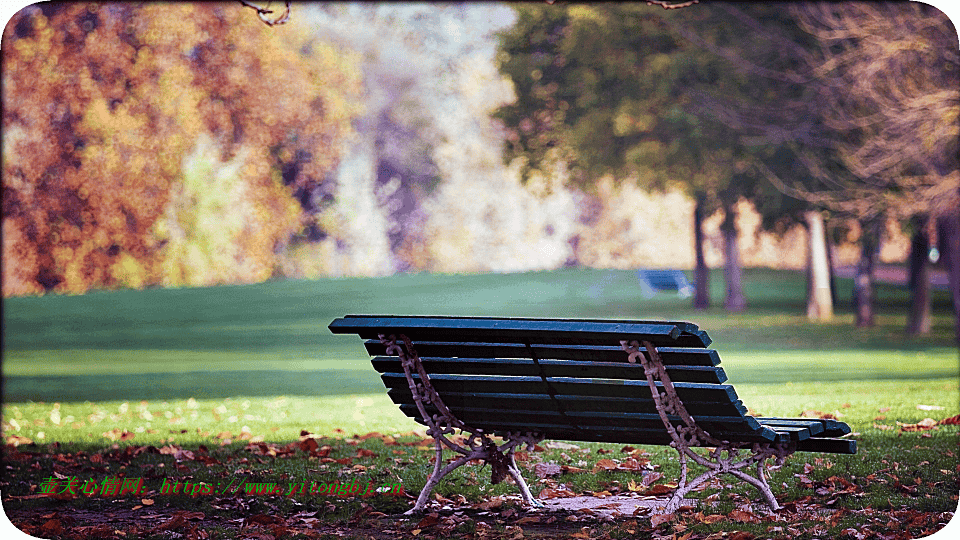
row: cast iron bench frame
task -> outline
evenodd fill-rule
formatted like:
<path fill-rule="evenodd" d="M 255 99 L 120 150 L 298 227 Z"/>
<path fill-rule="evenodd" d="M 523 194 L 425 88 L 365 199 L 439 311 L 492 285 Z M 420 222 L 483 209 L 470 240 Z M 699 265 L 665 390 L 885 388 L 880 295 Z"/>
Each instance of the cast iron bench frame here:
<path fill-rule="evenodd" d="M 670 445 L 680 454 L 681 473 L 677 488 L 664 507 L 668 513 L 677 510 L 687 492 L 722 474 L 730 474 L 758 488 L 773 511 L 780 510 L 763 470 L 768 458 L 781 465 L 787 456 L 798 450 L 850 454 L 856 454 L 856 440 L 839 438 L 851 432 L 849 426 L 839 421 L 808 418 L 755 418 L 748 415 L 720 367 L 717 352 L 706 348 L 712 340 L 693 323 L 657 321 L 350 315 L 332 322 L 328 328 L 335 334 L 353 333 L 367 340 L 365 345 L 394 402 L 409 416 L 428 426 L 427 435 L 435 439 L 436 465 L 409 513 L 422 511 L 433 488 L 450 472 L 475 459 L 491 465 L 494 485 L 509 476 L 515 480 L 526 503 L 539 507 L 513 459 L 517 447 L 529 449 L 546 438 L 586 441 Z M 490 418 L 493 408 L 471 408 L 476 401 L 494 402 L 498 395 L 515 396 L 534 384 L 545 383 L 546 394 L 525 396 L 549 400 L 559 410 L 530 412 L 531 420 L 518 420 L 525 411 L 513 410 L 514 420 Z M 565 412 L 564 399 L 591 400 L 602 408 L 609 402 L 625 403 L 622 397 L 608 395 L 624 391 L 631 397 L 642 391 L 647 391 L 657 414 Z M 705 392 L 708 387 L 726 399 L 683 404 L 679 393 Z M 612 427 L 612 423 L 635 418 L 648 422 L 659 417 L 660 428 Z M 696 405 L 698 411 L 734 409 L 734 413 L 718 417 L 688 412 L 688 405 Z M 590 396 L 564 394 L 570 388 L 603 390 L 606 394 Z M 688 482 L 688 459 L 708 470 Z M 611 426 L 579 425 L 588 418 L 611 419 Z M 445 447 L 460 455 L 444 467 L 442 452 Z M 562 422 L 539 425 L 537 418 L 552 414 Z M 672 382 L 671 372 L 683 380 L 710 379 L 709 383 Z M 421 359 L 411 338 L 427 353 L 435 356 Z M 602 379 L 569 377 L 578 373 L 602 375 Z M 504 388 L 504 394 L 489 393 L 491 383 Z M 463 445 L 449 438 L 459 429 Z M 705 456 L 692 450 L 696 446 L 710 449 Z M 498 446 L 494 433 L 505 441 Z M 756 465 L 756 475 L 746 471 Z"/>

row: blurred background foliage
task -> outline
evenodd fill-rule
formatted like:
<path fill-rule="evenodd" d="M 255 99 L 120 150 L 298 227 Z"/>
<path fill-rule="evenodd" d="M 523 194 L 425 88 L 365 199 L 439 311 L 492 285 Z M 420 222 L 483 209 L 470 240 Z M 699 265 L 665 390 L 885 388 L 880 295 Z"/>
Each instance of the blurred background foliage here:
<path fill-rule="evenodd" d="M 304 227 L 299 201 L 325 182 L 339 161 L 339 142 L 351 132 L 350 123 L 360 109 L 360 83 L 355 55 L 324 44 L 294 25 L 276 33 L 233 5 L 204 3 L 136 4 L 47 3 L 23 9 L 5 28 L 3 54 L 4 295 L 50 291 L 77 293 L 96 287 L 140 287 L 150 285 L 198 285 L 262 281 L 275 273 L 279 248 Z"/>
<path fill-rule="evenodd" d="M 761 5 L 714 3 L 667 11 L 641 3 L 565 5 L 323 3 L 295 5 L 288 23 L 271 28 L 238 3 L 49 3 L 26 7 L 7 24 L 3 36 L 3 294 L 7 296 L 113 288 L 254 283 L 278 277 L 308 278 L 417 272 L 499 272 L 586 266 L 603 268 L 745 266 L 802 269 L 808 266 L 811 216 L 823 216 L 833 265 L 896 260 L 957 234 L 957 69 L 956 32 L 944 16 L 929 7 Z M 730 290 L 727 307 L 743 307 L 742 291 Z M 898 21 L 904 32 L 890 38 L 889 21 Z M 866 231 L 883 241 L 864 242 Z"/>

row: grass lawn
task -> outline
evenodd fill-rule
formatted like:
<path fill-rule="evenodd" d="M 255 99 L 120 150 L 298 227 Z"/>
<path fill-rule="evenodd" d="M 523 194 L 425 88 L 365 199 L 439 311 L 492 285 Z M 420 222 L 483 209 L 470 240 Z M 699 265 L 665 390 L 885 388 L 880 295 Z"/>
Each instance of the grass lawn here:
<path fill-rule="evenodd" d="M 745 277 L 749 308 L 745 314 L 731 315 L 716 307 L 699 313 L 671 294 L 644 300 L 633 272 L 579 269 L 506 275 L 422 275 L 310 281 L 281 281 L 249 286 L 90 293 L 86 295 L 7 299 L 4 304 L 3 421 L 7 471 L 0 486 L 5 511 L 17 525 L 42 538 L 84 536 L 233 538 L 239 533 L 299 537 L 385 537 L 467 535 L 489 538 L 564 534 L 629 538 L 638 530 L 693 540 L 736 530 L 758 537 L 869 537 L 892 531 L 909 539 L 940 529 L 958 506 L 958 426 L 943 424 L 913 432 L 911 426 L 928 418 L 936 422 L 958 415 L 958 361 L 947 294 L 935 291 L 933 333 L 916 339 L 904 336 L 907 291 L 894 286 L 879 285 L 877 327 L 853 329 L 849 306 L 851 280 L 840 280 L 840 307 L 835 321 L 816 325 L 803 318 L 804 277 L 792 272 L 748 270 Z M 436 491 L 459 504 L 431 520 L 396 518 L 410 503 L 406 497 L 245 496 L 217 492 L 189 497 L 161 493 L 165 481 L 202 482 L 215 490 L 243 482 L 401 484 L 414 495 L 424 483 L 432 453 L 423 449 L 421 426 L 404 417 L 388 398 L 357 337 L 330 335 L 328 322 L 347 313 L 531 316 L 586 318 L 642 318 L 691 320 L 707 330 L 740 397 L 753 411 L 769 416 L 829 413 L 852 425 L 860 448 L 856 457 L 796 453 L 771 477 L 775 495 L 789 511 L 754 522 L 726 518 L 739 503 L 761 500 L 753 487 L 713 485 L 694 497 L 712 502 L 653 528 L 649 519 L 626 517 L 607 524 L 587 514 L 554 518 L 524 512 L 513 500 L 514 486 L 488 484 L 489 468 L 465 467 Z M 535 480 L 534 465 L 544 461 L 592 471 L 599 459 L 626 460 L 622 446 L 576 443 L 577 449 L 541 447 L 521 463 L 528 480 Z M 541 479 L 533 487 L 596 493 L 625 493 L 637 473 L 600 470 Z M 41 494 L 43 482 L 102 481 L 114 477 L 143 479 L 141 494 L 112 497 Z M 680 470 L 673 449 L 640 445 L 635 451 L 668 483 Z M 715 272 L 712 284 L 715 305 L 722 305 L 722 274 Z"/>

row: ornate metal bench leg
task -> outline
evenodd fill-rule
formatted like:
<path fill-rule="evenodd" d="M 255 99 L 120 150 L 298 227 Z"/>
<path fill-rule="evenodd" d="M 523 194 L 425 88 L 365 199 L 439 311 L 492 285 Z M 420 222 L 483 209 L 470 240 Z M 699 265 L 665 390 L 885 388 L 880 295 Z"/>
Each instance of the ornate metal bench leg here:
<path fill-rule="evenodd" d="M 677 489 L 668 501 L 665 510 L 669 512 L 677 511 L 684 495 L 705 482 L 723 473 L 729 473 L 751 484 L 759 489 L 771 509 L 775 511 L 781 509 L 764 475 L 764 461 L 774 456 L 779 463 L 796 448 L 769 444 L 756 444 L 752 446 L 751 455 L 741 459 L 737 457 L 743 446 L 716 439 L 696 425 L 694 418 L 688 413 L 676 392 L 654 346 L 648 342 L 643 342 L 647 355 L 640 351 L 640 344 L 635 341 L 628 343 L 623 340 L 622 345 L 631 363 L 640 362 L 643 367 L 656 408 L 665 427 L 673 442 L 672 446 L 680 453 L 681 474 Z M 708 470 L 691 481 L 687 481 L 687 457 Z M 707 456 L 701 456 L 691 449 L 696 446 L 711 446 L 716 448 Z M 679 416 L 683 426 L 674 427 L 667 415 Z M 757 464 L 757 478 L 742 469 Z M 655 379 L 660 381 L 663 391 L 662 395 Z M 728 457 L 721 457 L 725 451 Z"/>
<path fill-rule="evenodd" d="M 526 503 L 536 507 L 543 507 L 544 505 L 533 496 L 528 486 L 522 476 L 514 458 L 513 449 L 511 449 L 507 454 L 509 474 L 513 477 L 519 488 L 523 498 Z"/>
<path fill-rule="evenodd" d="M 433 489 L 444 476 L 472 460 L 481 460 L 493 466 L 493 483 L 497 483 L 508 474 L 513 477 L 521 491 L 524 501 L 535 506 L 542 506 L 532 495 L 517 466 L 513 456 L 514 448 L 521 443 L 527 444 L 530 449 L 544 437 L 531 433 L 512 433 L 507 436 L 508 441 L 498 448 L 493 439 L 482 431 L 466 425 L 458 419 L 444 403 L 439 394 L 433 387 L 429 377 L 410 339 L 402 335 L 381 335 L 380 340 L 386 347 L 387 355 L 396 355 L 400 360 L 414 401 L 422 418 L 429 427 L 427 434 L 434 438 L 436 449 L 434 469 L 421 491 L 413 508 L 405 513 L 410 514 L 421 511 L 426 504 Z M 444 446 L 461 455 L 442 469 Z M 455 429 L 470 434 L 465 445 L 450 440 L 446 436 L 455 433 Z M 428 407 L 434 408 L 437 414 L 432 414 Z"/>
<path fill-rule="evenodd" d="M 442 464 L 442 460 L 437 460 L 437 466 L 435 466 L 434 472 L 429 478 L 420 493 L 414 508 L 404 513 L 408 515 L 421 511 L 428 500 L 430 494 L 434 488 L 444 476 L 475 458 L 474 456 L 463 456 L 450 463 L 441 470 L 439 465 Z"/>

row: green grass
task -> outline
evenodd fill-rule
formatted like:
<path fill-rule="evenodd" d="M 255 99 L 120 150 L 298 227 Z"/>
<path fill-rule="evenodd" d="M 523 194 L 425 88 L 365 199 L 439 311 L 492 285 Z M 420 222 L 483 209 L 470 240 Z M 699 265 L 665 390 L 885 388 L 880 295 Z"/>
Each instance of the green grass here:
<path fill-rule="evenodd" d="M 723 312 L 721 273 L 712 274 L 713 308 L 698 312 L 670 293 L 644 300 L 632 271 L 566 270 L 505 275 L 423 275 L 308 281 L 276 281 L 252 286 L 107 292 L 75 296 L 7 299 L 4 303 L 3 435 L 33 441 L 18 448 L 39 456 L 15 465 L 3 487 L 5 508 L 42 509 L 57 501 L 28 498 L 46 475 L 76 471 L 99 477 L 121 471 L 156 481 L 173 467 L 178 476 L 217 483 L 240 469 L 251 478 L 336 478 L 347 472 L 369 482 L 397 478 L 414 493 L 424 483 L 430 453 L 408 446 L 385 446 L 376 438 L 353 444 L 343 439 L 370 432 L 399 435 L 421 428 L 392 405 L 356 336 L 333 336 L 325 326 L 347 313 L 531 316 L 586 318 L 639 318 L 691 320 L 707 330 L 740 397 L 754 411 L 767 416 L 797 416 L 807 410 L 837 414 L 859 434 L 857 456 L 827 456 L 830 468 L 820 465 L 809 476 L 819 486 L 838 471 L 857 480 L 865 495 L 842 498 L 834 508 L 946 512 L 957 508 L 957 425 L 924 432 L 902 432 L 897 425 L 958 415 L 958 359 L 948 296 L 935 291 L 933 333 L 920 337 L 904 336 L 907 291 L 895 286 L 879 285 L 877 326 L 854 329 L 848 304 L 851 280 L 840 280 L 840 305 L 834 322 L 812 324 L 803 316 L 804 278 L 797 273 L 748 269 L 745 279 L 749 310 L 734 316 Z M 321 463 L 303 454 L 278 458 L 250 456 L 249 438 L 279 445 L 297 440 L 302 430 L 326 437 L 336 457 L 352 456 L 358 447 L 371 449 L 378 456 L 355 461 L 367 467 L 362 473 L 339 464 Z M 494 494 L 514 493 L 513 486 L 487 484 L 488 469 L 466 467 L 438 489 L 447 498 L 460 494 L 475 504 Z M 796 481 L 805 464 L 823 456 L 798 453 L 773 475 L 774 492 L 782 502 L 820 494 Z M 207 448 L 220 466 L 145 452 L 131 460 L 110 457 L 128 446 Z M 615 490 L 629 482 L 629 473 L 564 475 L 559 480 L 577 491 Z M 578 444 L 589 453 L 538 452 L 532 459 L 593 466 L 600 448 L 611 449 L 618 460 L 619 446 Z M 211 500 L 169 498 L 161 503 L 168 511 L 178 508 L 243 518 L 258 509 L 211 509 Z M 679 469 L 673 449 L 644 446 L 669 480 Z M 718 508 L 760 498 L 750 486 L 722 490 Z M 325 503 L 295 499 L 269 502 L 261 510 L 293 512 Z M 323 519 L 345 524 L 361 504 L 337 501 L 337 509 Z M 106 456 L 103 465 L 68 467 L 60 455 Z M 376 509 L 389 515 L 407 507 L 401 500 L 371 499 Z M 89 510 L 108 503 L 80 497 L 69 504 Z M 887 470 L 915 488 L 901 488 L 876 471 Z M 724 529 L 722 524 L 697 524 L 704 534 Z M 751 529 L 759 536 L 772 535 L 763 523 Z M 859 526 L 844 519 L 832 531 Z M 231 537 L 230 526 L 211 537 Z M 917 404 L 943 408 L 923 411 Z"/>

